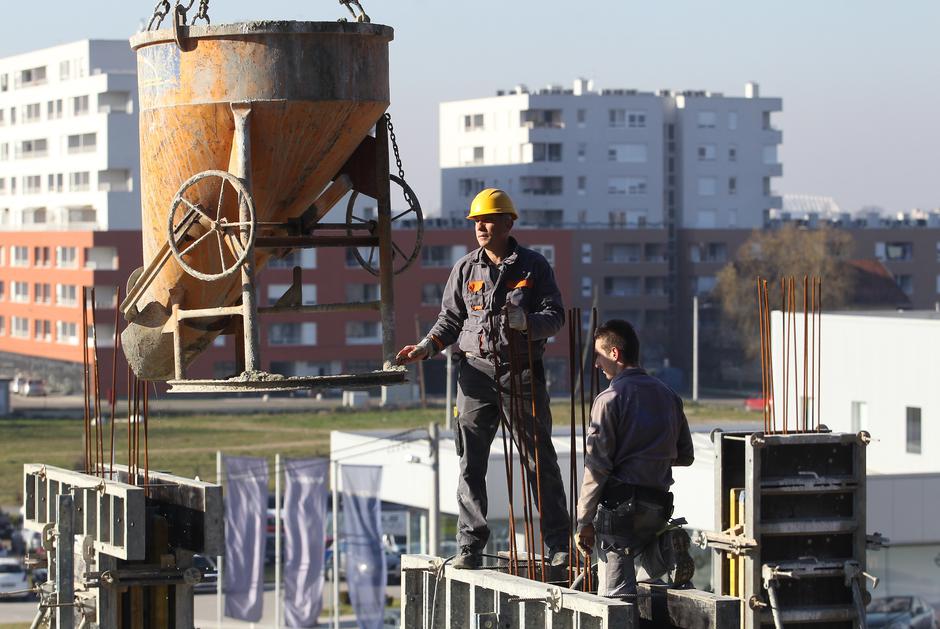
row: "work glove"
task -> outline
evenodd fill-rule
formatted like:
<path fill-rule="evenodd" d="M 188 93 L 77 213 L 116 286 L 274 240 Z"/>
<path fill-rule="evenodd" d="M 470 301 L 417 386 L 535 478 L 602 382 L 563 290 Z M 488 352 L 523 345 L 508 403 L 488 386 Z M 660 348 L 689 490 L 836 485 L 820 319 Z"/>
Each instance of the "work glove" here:
<path fill-rule="evenodd" d="M 592 553 L 595 543 L 595 528 L 593 524 L 588 524 L 581 527 L 577 533 L 575 538 L 577 547 L 583 554 L 588 555 Z"/>
<path fill-rule="evenodd" d="M 506 314 L 509 327 L 518 331 L 525 331 L 527 328 L 527 320 L 525 310 L 520 306 L 516 305 L 511 302 L 507 302 L 506 307 Z"/>

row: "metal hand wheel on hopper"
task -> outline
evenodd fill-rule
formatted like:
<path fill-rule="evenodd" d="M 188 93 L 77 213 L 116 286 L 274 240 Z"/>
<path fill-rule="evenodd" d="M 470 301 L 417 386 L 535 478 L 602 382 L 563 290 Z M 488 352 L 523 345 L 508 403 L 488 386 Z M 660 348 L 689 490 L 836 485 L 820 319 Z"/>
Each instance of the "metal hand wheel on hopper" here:
<path fill-rule="evenodd" d="M 402 177 L 390 174 L 390 180 L 401 188 L 404 199 L 408 203 L 409 208 L 391 217 L 392 224 L 398 220 L 406 220 L 407 216 L 413 212 L 416 223 L 416 237 L 414 247 L 410 253 L 405 253 L 392 239 L 391 243 L 392 247 L 393 269 L 394 274 L 399 274 L 406 270 L 415 261 L 421 250 L 424 230 L 422 209 L 415 193 Z M 378 261 L 376 257 L 376 247 L 371 247 L 368 259 L 364 258 L 358 248 L 352 248 L 353 255 L 362 267 L 374 276 L 379 276 Z M 355 203 L 359 193 L 354 191 L 351 195 L 347 204 L 346 222 L 347 228 L 347 235 L 353 236 L 353 221 L 364 224 L 375 222 L 353 215 Z"/>
<path fill-rule="evenodd" d="M 182 184 L 173 200 L 168 216 L 167 233 L 167 243 L 173 256 L 184 271 L 192 276 L 205 281 L 215 281 L 232 275 L 244 264 L 255 240 L 256 228 L 255 210 L 252 198 L 240 179 L 225 171 L 217 170 L 208 170 L 195 175 Z M 215 216 L 197 201 L 187 199 L 187 193 L 197 192 L 200 183 L 206 181 L 210 182 L 214 179 L 219 179 Z M 223 213 L 226 185 L 234 190 L 240 220 L 230 221 Z M 219 271 L 196 269 L 193 265 L 198 258 L 212 262 L 214 252 L 206 248 L 212 246 L 212 239 L 217 246 Z M 190 233 L 196 223 L 206 231 L 194 237 Z M 179 224 L 191 220 L 191 225 L 180 233 Z"/>

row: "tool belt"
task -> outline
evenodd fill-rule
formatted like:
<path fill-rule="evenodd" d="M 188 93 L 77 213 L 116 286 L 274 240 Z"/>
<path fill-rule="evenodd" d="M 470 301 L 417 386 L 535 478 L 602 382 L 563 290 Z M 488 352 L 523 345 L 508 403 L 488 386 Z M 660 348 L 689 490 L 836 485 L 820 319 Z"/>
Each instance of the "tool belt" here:
<path fill-rule="evenodd" d="M 618 483 L 608 483 L 602 493 L 596 516 L 595 527 L 598 535 L 612 535 L 617 536 L 629 531 L 636 533 L 654 535 L 663 522 L 668 520 L 673 512 L 673 493 L 648 487 Z"/>

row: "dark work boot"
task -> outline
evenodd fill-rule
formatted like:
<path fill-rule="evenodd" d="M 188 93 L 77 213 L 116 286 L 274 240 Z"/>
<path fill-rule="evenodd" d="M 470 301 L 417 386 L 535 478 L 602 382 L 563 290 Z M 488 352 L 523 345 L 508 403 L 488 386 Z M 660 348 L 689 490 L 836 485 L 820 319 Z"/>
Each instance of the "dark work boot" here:
<path fill-rule="evenodd" d="M 482 565 L 482 553 L 467 546 L 461 547 L 460 551 L 451 564 L 456 569 L 479 569 Z"/>

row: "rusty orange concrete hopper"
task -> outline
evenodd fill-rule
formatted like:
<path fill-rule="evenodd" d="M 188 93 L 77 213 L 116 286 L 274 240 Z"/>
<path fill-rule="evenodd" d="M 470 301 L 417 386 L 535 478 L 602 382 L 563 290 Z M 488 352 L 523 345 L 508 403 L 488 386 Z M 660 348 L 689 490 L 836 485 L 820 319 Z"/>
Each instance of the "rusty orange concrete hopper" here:
<path fill-rule="evenodd" d="M 330 208 L 316 201 L 331 196 L 330 206 L 354 185 L 340 174 L 343 167 L 361 146 L 389 105 L 388 45 L 394 34 L 390 27 L 365 23 L 325 22 L 254 22 L 202 27 L 182 27 L 184 37 L 175 39 L 173 29 L 139 33 L 130 40 L 138 58 L 143 257 L 145 266 L 131 276 L 122 310 L 129 324 L 121 337 L 125 354 L 138 378 L 155 380 L 181 380 L 183 369 L 221 332 L 253 328 L 244 335 L 247 379 L 261 370 L 257 360 L 256 303 L 245 287 L 270 256 L 285 249 L 255 246 L 259 239 L 290 235 L 283 229 L 299 217 L 316 222 Z"/>

